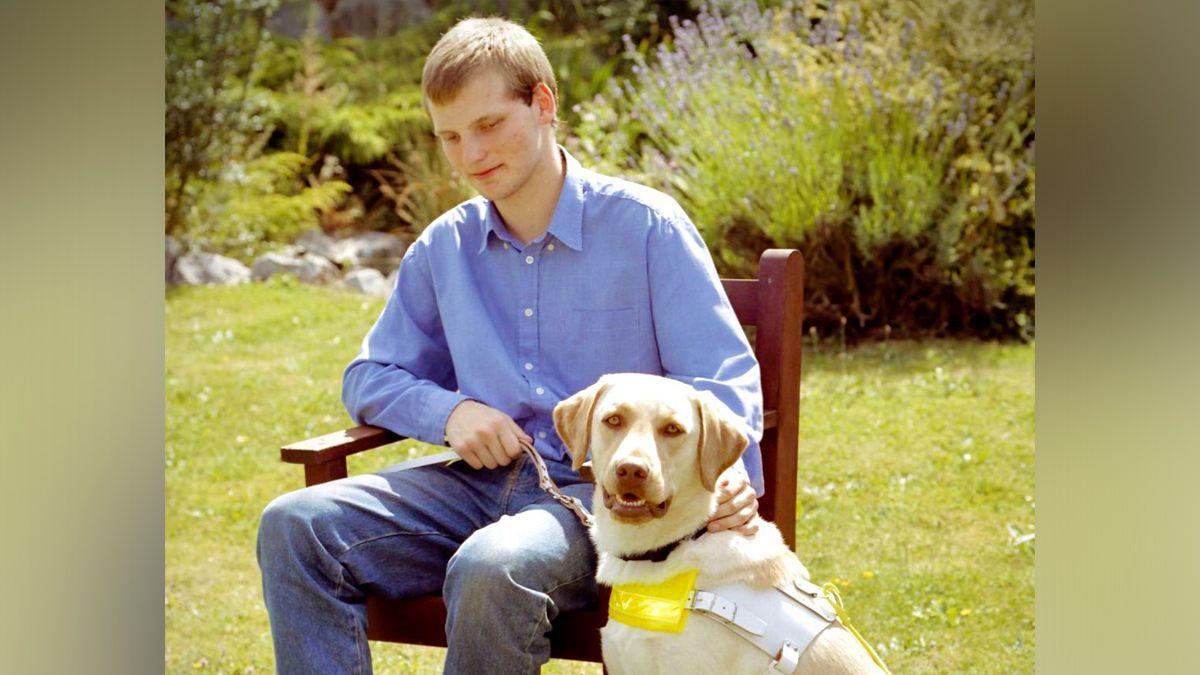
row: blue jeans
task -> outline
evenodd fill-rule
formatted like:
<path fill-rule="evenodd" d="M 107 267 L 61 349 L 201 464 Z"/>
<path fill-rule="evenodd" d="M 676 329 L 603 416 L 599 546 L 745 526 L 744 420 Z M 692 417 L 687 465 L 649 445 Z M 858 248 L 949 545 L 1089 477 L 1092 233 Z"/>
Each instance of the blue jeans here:
<path fill-rule="evenodd" d="M 595 554 L 584 527 L 573 513 L 538 488 L 536 471 L 529 458 L 523 455 L 505 468 L 472 470 L 465 462 L 356 476 L 295 491 L 274 499 L 263 512 L 258 536 L 258 558 L 275 649 L 277 670 L 281 673 L 372 673 L 367 636 L 366 595 L 399 598 L 441 593 L 447 607 L 445 673 L 483 674 L 536 673 L 549 658 L 549 624 L 559 611 L 579 609 L 596 603 Z M 562 490 L 590 507 L 591 484 L 582 482 L 567 461 L 546 460 L 552 477 Z"/>

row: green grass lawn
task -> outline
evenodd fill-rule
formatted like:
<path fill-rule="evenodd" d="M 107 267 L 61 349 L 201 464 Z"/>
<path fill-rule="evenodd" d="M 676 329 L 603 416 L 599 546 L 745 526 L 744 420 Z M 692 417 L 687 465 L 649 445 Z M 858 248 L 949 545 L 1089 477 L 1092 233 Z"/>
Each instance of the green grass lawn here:
<path fill-rule="evenodd" d="M 843 351 L 838 347 L 806 345 L 800 447 L 798 550 L 817 581 L 836 580 L 855 623 L 896 672 L 1032 672 L 1034 663 L 1034 533 L 1033 346 L 968 342 L 894 343 Z M 255 537 L 260 510 L 276 495 L 303 486 L 302 469 L 278 462 L 279 445 L 343 428 L 351 423 L 339 400 L 341 373 L 383 305 L 383 300 L 284 282 L 225 288 L 182 288 L 169 291 L 166 309 L 166 669 L 171 672 L 273 673 L 273 657 L 255 557 Z M 441 672 L 441 649 L 377 644 L 372 646 L 377 672 Z M 371 471 L 436 449 L 407 442 L 350 459 L 350 472 Z M 600 673 L 598 665 L 552 661 L 547 673 Z"/>

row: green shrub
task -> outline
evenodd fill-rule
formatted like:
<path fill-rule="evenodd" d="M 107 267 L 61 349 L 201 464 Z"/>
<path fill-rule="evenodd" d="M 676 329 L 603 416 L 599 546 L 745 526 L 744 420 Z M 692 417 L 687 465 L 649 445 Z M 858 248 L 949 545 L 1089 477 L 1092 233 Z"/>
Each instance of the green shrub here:
<path fill-rule="evenodd" d="M 351 189 L 347 183 L 334 180 L 308 183 L 303 179 L 309 172 L 311 159 L 297 153 L 275 152 L 244 164 L 232 162 L 220 179 L 200 184 L 192 226 L 184 238 L 188 244 L 235 255 L 242 258 L 251 258 L 274 243 L 289 242 L 302 231 L 318 226 L 320 214 L 339 205 Z"/>
<path fill-rule="evenodd" d="M 723 273 L 749 276 L 762 250 L 773 246 L 801 248 L 808 262 L 808 320 L 821 331 L 938 333 L 1029 334 L 1033 300 L 1032 7 L 1019 4 L 1001 20 L 963 0 L 936 11 L 883 0 L 864 6 L 839 4 L 827 10 L 814 2 L 762 10 L 754 1 L 705 6 L 695 21 L 675 22 L 673 37 L 647 59 L 630 42 L 626 55 L 638 62 L 631 78 L 581 107 L 574 148 L 604 169 L 661 187 L 678 198 L 701 228 Z M 981 36 L 1004 22 L 1001 40 Z"/>
<path fill-rule="evenodd" d="M 395 37 L 372 40 L 348 38 L 325 44 L 319 41 L 311 22 L 302 40 L 275 38 L 267 51 L 263 73 L 257 83 L 270 102 L 270 121 L 278 130 L 271 146 L 307 154 L 314 151 L 335 156 L 340 162 L 351 165 L 369 164 L 383 159 L 388 152 L 412 147 L 414 140 L 431 132 L 429 121 L 420 104 L 419 71 L 411 66 L 421 58 L 411 51 L 411 40 L 399 49 Z"/>

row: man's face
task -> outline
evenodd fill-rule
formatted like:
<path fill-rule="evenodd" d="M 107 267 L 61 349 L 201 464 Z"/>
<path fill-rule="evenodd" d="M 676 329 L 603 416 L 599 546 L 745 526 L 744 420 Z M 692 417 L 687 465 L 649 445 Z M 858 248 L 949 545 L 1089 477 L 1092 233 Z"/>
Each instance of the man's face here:
<path fill-rule="evenodd" d="M 544 161 L 554 136 L 546 131 L 554 119 L 554 102 L 548 91 L 535 93 L 533 103 L 529 104 L 512 96 L 504 77 L 494 69 L 472 75 L 454 99 L 441 105 L 430 104 L 429 109 L 434 128 L 442 149 L 450 164 L 485 197 L 494 201 L 501 201 L 517 195 Z"/>

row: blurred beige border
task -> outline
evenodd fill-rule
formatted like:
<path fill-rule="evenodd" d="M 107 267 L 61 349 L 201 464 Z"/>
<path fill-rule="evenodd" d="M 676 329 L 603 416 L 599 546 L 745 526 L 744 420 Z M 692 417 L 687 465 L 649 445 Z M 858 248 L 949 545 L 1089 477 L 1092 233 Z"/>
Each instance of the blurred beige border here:
<path fill-rule="evenodd" d="M 0 138 L 0 250 L 3 369 L 0 399 L 4 551 L 0 558 L 4 587 L 0 608 L 0 670 L 15 673 L 138 673 L 163 671 L 163 479 L 164 397 L 163 370 L 163 119 L 164 9 L 154 2 L 68 2 L 7 2 L 0 5 L 0 97 L 4 98 Z"/>
<path fill-rule="evenodd" d="M 1200 358 L 1196 348 L 1200 331 L 1200 266 L 1196 262 L 1200 241 L 1200 136 L 1197 131 L 1200 7 L 1193 2 L 1159 2 L 1135 6 L 1077 1 L 1036 5 L 1038 224 L 1037 464 L 1038 507 L 1037 616 L 1038 671 L 1048 673 L 1200 673 L 1200 525 L 1200 502 L 1195 485 L 1200 472 Z"/>
<path fill-rule="evenodd" d="M 1200 472 L 1200 359 L 1198 169 L 1200 142 L 1196 130 L 1199 5 L 1187 2 L 1122 5 L 1079 1 L 1037 4 L 1039 227 L 1038 400 L 1038 666 L 1044 673 L 1199 672 L 1200 654 L 1192 648 L 1200 634 L 1200 503 L 1192 486 Z M 160 672 L 163 640 L 162 122 L 163 8 L 157 3 L 6 3 L 0 11 L 0 58 L 5 104 L 0 133 L 3 225 L 0 229 L 5 367 L 0 404 L 4 443 L 5 610 L 0 623 L 0 658 L 10 672 Z"/>

